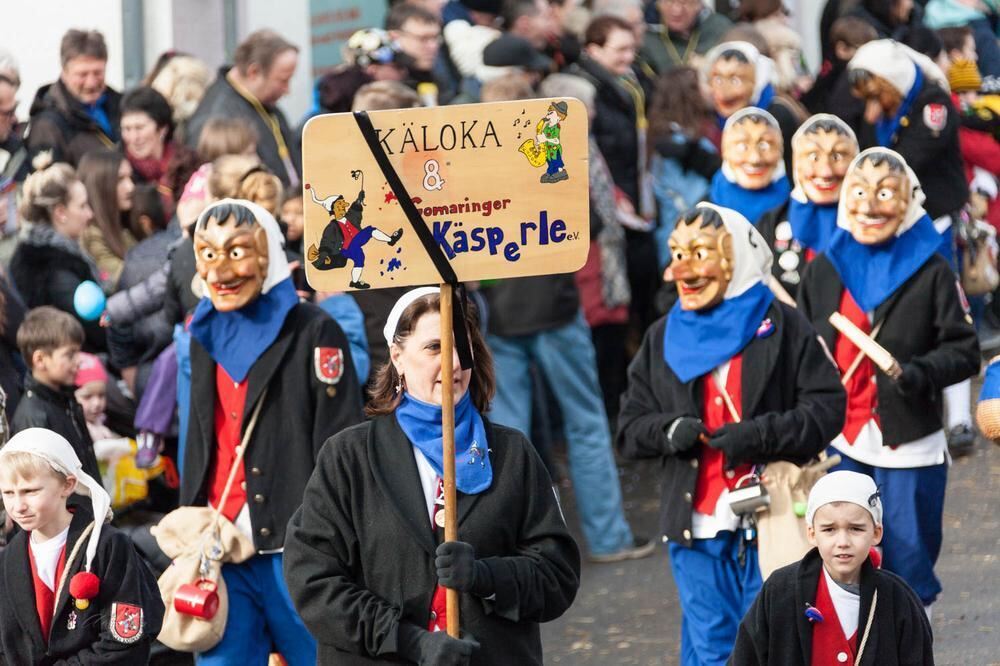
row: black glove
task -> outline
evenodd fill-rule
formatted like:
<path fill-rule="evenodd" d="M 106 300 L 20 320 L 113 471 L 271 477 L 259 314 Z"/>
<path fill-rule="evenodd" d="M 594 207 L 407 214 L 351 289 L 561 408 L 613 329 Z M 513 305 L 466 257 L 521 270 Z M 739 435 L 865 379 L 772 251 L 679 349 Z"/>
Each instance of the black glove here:
<path fill-rule="evenodd" d="M 896 382 L 896 387 L 899 392 L 906 396 L 918 395 L 927 392 L 929 388 L 928 380 L 925 372 L 919 366 L 909 363 L 905 363 L 901 365 L 901 373 Z"/>
<path fill-rule="evenodd" d="M 714 448 L 723 452 L 727 460 L 727 466 L 731 468 L 742 462 L 747 462 L 759 456 L 760 452 L 760 435 L 752 420 L 735 423 L 727 423 L 710 435 L 709 445 Z"/>
<path fill-rule="evenodd" d="M 694 448 L 701 440 L 702 436 L 708 437 L 708 431 L 701 420 L 693 417 L 680 417 L 671 423 L 667 430 L 665 453 L 672 455 L 678 455 Z"/>
<path fill-rule="evenodd" d="M 479 597 L 487 597 L 494 593 L 493 577 L 488 565 L 484 561 L 476 560 L 473 546 L 465 542 L 457 541 L 443 542 L 436 550 L 435 566 L 437 571 L 438 581 L 442 586 L 462 592 L 467 592 Z"/>
<path fill-rule="evenodd" d="M 473 654 L 480 646 L 473 636 L 467 634 L 461 639 L 451 638 L 445 631 L 430 632 L 408 623 L 402 622 L 399 627 L 397 653 L 422 666 L 465 666 L 469 664 Z"/>

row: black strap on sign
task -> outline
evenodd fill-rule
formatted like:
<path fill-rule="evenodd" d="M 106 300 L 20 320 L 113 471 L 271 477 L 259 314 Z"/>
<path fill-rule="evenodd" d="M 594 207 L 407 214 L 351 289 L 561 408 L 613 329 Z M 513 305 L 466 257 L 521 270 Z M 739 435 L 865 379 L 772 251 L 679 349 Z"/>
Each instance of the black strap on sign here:
<path fill-rule="evenodd" d="M 450 262 L 436 242 L 432 233 L 428 228 L 381 145 L 377 133 L 366 111 L 356 111 L 353 115 L 365 141 L 415 233 L 440 276 L 442 283 L 446 283 L 458 298 L 454 298 L 452 326 L 461 369 L 472 369 L 472 354 L 468 332 L 465 325 L 466 297 L 465 290 L 460 288 L 457 276 Z"/>

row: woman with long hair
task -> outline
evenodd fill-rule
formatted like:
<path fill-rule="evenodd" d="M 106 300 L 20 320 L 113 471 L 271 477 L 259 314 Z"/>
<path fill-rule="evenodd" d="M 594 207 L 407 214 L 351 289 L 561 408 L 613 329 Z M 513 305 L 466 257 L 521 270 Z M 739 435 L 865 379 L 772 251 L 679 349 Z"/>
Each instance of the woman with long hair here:
<path fill-rule="evenodd" d="M 134 187 L 132 167 L 122 154 L 108 148 L 88 153 L 81 159 L 77 172 L 79 179 L 83 182 L 93 214 L 93 219 L 83 232 L 81 241 L 84 249 L 97 265 L 101 281 L 108 285 L 116 285 L 123 266 L 125 253 L 143 236 L 140 231 L 131 228 L 130 217 Z"/>

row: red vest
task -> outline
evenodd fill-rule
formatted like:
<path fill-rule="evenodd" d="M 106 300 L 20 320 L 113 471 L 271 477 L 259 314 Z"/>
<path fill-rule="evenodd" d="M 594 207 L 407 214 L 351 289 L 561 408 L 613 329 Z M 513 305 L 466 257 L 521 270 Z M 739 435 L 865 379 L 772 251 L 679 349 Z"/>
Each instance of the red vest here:
<path fill-rule="evenodd" d="M 446 588 L 438 584 L 433 595 L 430 610 L 430 617 L 428 625 L 428 632 L 447 631 L 447 621 Z M 443 479 L 437 478 L 437 487 L 436 494 L 438 499 L 443 498 L 444 492 Z M 440 529 L 432 519 L 432 530 L 436 531 Z M 436 516 L 438 503 L 435 503 L 434 511 Z"/>
<path fill-rule="evenodd" d="M 349 248 L 354 238 L 359 232 L 355 226 L 345 221 L 336 220 L 343 236 L 343 244 L 342 248 L 345 249 Z"/>
<path fill-rule="evenodd" d="M 815 608 L 822 614 L 823 621 L 813 623 L 811 666 L 854 666 L 857 640 L 857 631 L 849 638 L 845 637 L 843 629 L 828 589 L 825 573 L 821 571 L 817 588 Z"/>
<path fill-rule="evenodd" d="M 725 470 L 725 457 L 721 451 L 706 445 L 701 447 L 699 458 L 698 476 L 696 481 L 693 508 L 703 514 L 714 514 L 717 501 L 724 489 L 732 490 L 739 479 L 753 470 L 751 465 L 743 465 L 729 472 Z M 713 432 L 733 420 L 724 398 L 711 373 L 705 376 L 703 387 L 702 419 L 709 432 Z M 726 383 L 726 391 L 731 399 L 738 415 L 742 416 L 742 358 L 740 353 L 730 360 Z"/>
<path fill-rule="evenodd" d="M 873 418 L 878 422 L 877 403 L 877 386 L 875 376 L 875 365 L 865 356 L 845 386 L 848 399 L 845 422 L 842 432 L 848 443 L 853 445 L 863 427 Z M 867 317 L 847 290 L 844 290 L 841 297 L 839 312 L 866 333 L 870 335 L 872 327 Z M 844 336 L 838 334 L 835 341 L 834 357 L 842 375 L 848 370 L 861 352 L 853 343 Z"/>
<path fill-rule="evenodd" d="M 208 493 L 208 500 L 211 505 L 217 507 L 223 493 L 241 439 L 242 421 L 246 398 L 248 383 L 246 379 L 237 384 L 226 372 L 221 365 L 216 365 L 216 396 L 214 426 L 216 441 L 216 451 L 210 471 L 210 483 Z M 235 521 L 246 501 L 245 470 L 242 464 L 238 468 L 222 514 L 231 521 Z"/>
<path fill-rule="evenodd" d="M 55 591 L 51 589 L 39 578 L 34 555 L 30 546 L 30 536 L 29 534 L 28 553 L 33 584 L 36 607 L 36 611 L 41 629 L 42 635 L 47 641 L 49 637 L 55 606 Z M 64 569 L 66 557 L 66 549 L 64 545 L 60 553 L 54 579 L 54 584 L 58 585 Z"/>

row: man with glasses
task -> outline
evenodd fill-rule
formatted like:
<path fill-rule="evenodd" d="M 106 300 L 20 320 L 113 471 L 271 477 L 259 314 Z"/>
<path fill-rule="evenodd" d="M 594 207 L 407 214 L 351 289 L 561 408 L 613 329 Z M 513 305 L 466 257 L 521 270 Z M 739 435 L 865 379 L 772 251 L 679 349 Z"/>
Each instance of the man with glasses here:
<path fill-rule="evenodd" d="M 722 40 L 722 35 L 733 25 L 725 16 L 712 12 L 702 0 L 658 0 L 656 5 L 660 18 L 660 24 L 650 24 L 642 44 L 640 56 L 659 75 L 671 68 L 682 65 L 694 65 L 697 59 Z"/>
<path fill-rule="evenodd" d="M 398 61 L 409 71 L 404 83 L 421 93 L 422 100 L 425 105 L 429 102 L 444 103 L 441 99 L 441 89 L 444 88 L 440 59 L 441 29 L 440 19 L 428 10 L 413 4 L 400 3 L 393 7 L 386 19 L 386 29 L 400 51 Z M 432 91 L 436 94 L 433 99 L 425 99 Z M 432 84 L 432 88 L 420 84 Z"/>

